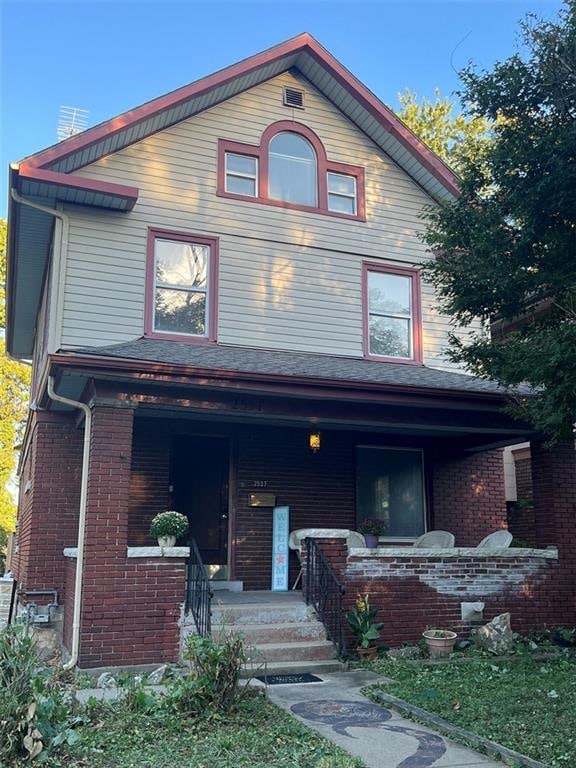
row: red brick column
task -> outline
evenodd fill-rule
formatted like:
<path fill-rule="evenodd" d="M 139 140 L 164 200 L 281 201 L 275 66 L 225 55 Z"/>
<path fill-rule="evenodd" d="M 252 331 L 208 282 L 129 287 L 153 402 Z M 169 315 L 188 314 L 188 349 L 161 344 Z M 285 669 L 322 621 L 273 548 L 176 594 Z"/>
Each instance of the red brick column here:
<path fill-rule="evenodd" d="M 178 659 L 179 637 L 178 619 L 185 592 L 185 563 L 183 559 L 153 556 L 134 558 L 127 558 L 130 483 L 134 412 L 131 408 L 96 406 L 93 412 L 87 503 L 84 574 L 79 665 L 83 667 L 113 666 L 174 661 Z M 69 638 L 69 628 L 64 632 Z"/>
<path fill-rule="evenodd" d="M 551 448 L 546 448 L 542 441 L 533 441 L 531 445 L 533 500 L 537 541 L 540 548 L 555 544 L 559 549 L 560 574 L 554 599 L 553 614 L 558 624 L 576 625 L 576 454 L 574 442 L 568 441 L 558 444 Z"/>
<path fill-rule="evenodd" d="M 29 433 L 20 480 L 17 544 L 17 551 L 13 554 L 12 566 L 21 590 L 43 590 L 56 589 L 62 601 L 65 588 L 63 548 L 67 546 L 76 546 L 82 455 L 83 431 L 75 426 L 74 415 L 39 411 L 31 415 Z M 42 598 L 35 597 L 35 601 L 43 602 Z"/>
<path fill-rule="evenodd" d="M 433 529 L 447 530 L 455 535 L 457 546 L 475 546 L 487 535 L 496 530 L 507 527 L 507 517 L 504 482 L 504 470 L 501 450 L 493 450 L 436 461 L 433 466 L 432 476 L 433 508 Z"/>

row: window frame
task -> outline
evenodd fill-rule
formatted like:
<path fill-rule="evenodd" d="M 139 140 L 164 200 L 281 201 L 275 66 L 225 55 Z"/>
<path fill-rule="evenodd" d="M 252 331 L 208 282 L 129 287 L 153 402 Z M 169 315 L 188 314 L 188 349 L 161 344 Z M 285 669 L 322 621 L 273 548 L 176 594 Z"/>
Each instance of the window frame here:
<path fill-rule="evenodd" d="M 259 194 L 259 158 L 249 154 L 229 151 L 226 151 L 224 155 L 224 181 L 225 189 L 227 194 L 241 194 L 241 197 L 258 198 Z M 255 161 L 256 171 L 254 175 L 250 175 L 235 171 L 230 171 L 228 168 L 228 156 L 247 157 L 252 159 Z M 254 181 L 255 193 L 254 195 L 244 195 L 240 193 L 231 192 L 227 187 L 229 176 L 247 179 Z"/>
<path fill-rule="evenodd" d="M 355 221 L 366 222 L 365 207 L 365 171 L 363 167 L 328 160 L 325 149 L 320 139 L 308 126 L 294 121 L 282 120 L 271 124 L 263 131 L 259 145 L 250 145 L 224 139 L 218 139 L 217 196 L 242 201 L 249 201 L 271 206 L 323 215 Z M 269 146 L 272 139 L 279 133 L 285 132 L 296 133 L 309 141 L 317 156 L 317 206 L 302 205 L 274 199 L 268 197 Z M 226 154 L 239 154 L 256 158 L 258 167 L 257 196 L 245 195 L 226 191 Z M 328 203 L 328 172 L 354 177 L 356 189 L 356 214 L 351 214 L 329 210 Z"/>
<path fill-rule="evenodd" d="M 355 445 L 355 510 L 356 524 L 360 523 L 358 511 L 358 475 L 357 471 L 358 463 L 358 453 L 359 449 L 405 451 L 418 452 L 420 454 L 421 478 L 422 484 L 423 534 L 428 532 L 429 528 L 429 503 L 426 470 L 426 455 L 424 449 L 418 447 L 390 445 L 377 445 L 360 443 Z M 384 535 L 379 537 L 379 541 L 391 543 L 408 542 L 413 543 L 418 537 L 403 536 L 397 537 L 388 536 Z"/>
<path fill-rule="evenodd" d="M 421 296 L 420 273 L 416 268 L 402 267 L 390 264 L 363 262 L 362 267 L 362 308 L 363 330 L 363 351 L 365 359 L 389 363 L 416 365 L 423 365 Z M 369 322 L 370 318 L 369 295 L 369 277 L 370 273 L 380 273 L 407 277 L 411 279 L 411 285 L 412 311 L 411 315 L 412 343 L 412 356 L 408 358 L 378 355 L 370 352 L 370 343 Z"/>
<path fill-rule="evenodd" d="M 327 180 L 327 203 L 329 211 L 334 212 L 330 207 L 330 197 L 332 196 L 354 200 L 354 213 L 348 215 L 356 215 L 358 208 L 358 187 L 357 178 L 352 175 L 342 173 L 338 173 L 333 170 L 328 170 L 326 174 Z M 350 194 L 339 192 L 331 192 L 330 189 L 329 179 L 330 175 L 335 176 L 345 176 L 352 179 L 354 183 L 354 193 Z"/>
<path fill-rule="evenodd" d="M 145 295 L 144 338 L 151 338 L 180 341 L 186 343 L 208 344 L 216 342 L 217 334 L 218 278 L 219 248 L 219 238 L 198 234 L 154 228 L 148 228 L 147 245 Z M 155 329 L 156 286 L 156 256 L 155 245 L 157 240 L 167 240 L 209 246 L 208 275 L 205 293 L 206 299 L 206 325 L 205 334 L 201 335 L 173 332 L 160 331 Z"/>

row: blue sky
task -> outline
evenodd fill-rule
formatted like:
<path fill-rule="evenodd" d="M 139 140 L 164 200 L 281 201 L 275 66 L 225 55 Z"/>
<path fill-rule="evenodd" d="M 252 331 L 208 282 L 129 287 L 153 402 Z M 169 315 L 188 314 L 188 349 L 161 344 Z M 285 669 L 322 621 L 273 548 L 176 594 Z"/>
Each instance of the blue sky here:
<path fill-rule="evenodd" d="M 485 69 L 516 51 L 518 42 L 518 21 L 531 11 L 547 18 L 554 18 L 562 4 L 553 0 L 541 2 L 499 0 L 436 2 L 341 1 L 227 2 L 116 0 L 54 2 L 27 0 L 0 0 L 1 42 L 1 119 L 0 217 L 6 212 L 7 164 L 55 142 L 60 105 L 89 109 L 90 126 L 304 31 L 309 31 L 387 104 L 397 106 L 397 93 L 407 87 L 429 97 L 437 86 L 447 95 L 459 86 L 456 71 L 472 60 Z"/>

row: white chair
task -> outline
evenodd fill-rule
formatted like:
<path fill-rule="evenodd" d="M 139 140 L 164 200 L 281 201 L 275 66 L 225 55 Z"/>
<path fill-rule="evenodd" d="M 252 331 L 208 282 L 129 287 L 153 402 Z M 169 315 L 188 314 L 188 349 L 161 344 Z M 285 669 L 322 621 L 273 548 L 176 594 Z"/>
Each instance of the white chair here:
<path fill-rule="evenodd" d="M 289 548 L 297 553 L 300 562 L 302 562 L 302 553 L 303 543 L 306 538 L 346 538 L 348 548 L 355 547 L 365 547 L 364 537 L 360 533 L 347 529 L 307 528 L 305 529 L 298 529 L 291 532 L 289 538 Z M 302 577 L 303 567 L 301 567 L 298 576 L 291 590 L 295 590 Z"/>
<path fill-rule="evenodd" d="M 454 548 L 455 542 L 455 538 L 452 533 L 440 530 L 434 530 L 426 533 L 421 536 L 414 542 L 413 547 L 420 548 Z"/>
<path fill-rule="evenodd" d="M 477 549 L 493 550 L 509 548 L 513 538 L 512 534 L 506 530 L 498 530 L 488 535 L 477 545 Z"/>

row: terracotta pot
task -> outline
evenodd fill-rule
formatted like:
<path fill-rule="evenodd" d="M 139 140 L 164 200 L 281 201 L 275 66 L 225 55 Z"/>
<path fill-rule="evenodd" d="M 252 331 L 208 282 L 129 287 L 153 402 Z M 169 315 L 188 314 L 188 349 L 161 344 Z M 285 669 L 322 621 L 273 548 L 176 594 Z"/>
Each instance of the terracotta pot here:
<path fill-rule="evenodd" d="M 378 536 L 371 534 L 364 534 L 366 548 L 372 549 L 378 547 Z"/>
<path fill-rule="evenodd" d="M 158 539 L 158 545 L 163 548 L 174 547 L 176 542 L 176 536 L 159 536 Z"/>
<path fill-rule="evenodd" d="M 376 646 L 370 646 L 366 648 L 358 647 L 356 648 L 356 652 L 360 659 L 372 659 L 376 658 L 378 650 Z"/>
<path fill-rule="evenodd" d="M 431 658 L 439 658 L 448 657 L 453 651 L 455 643 L 458 635 L 452 631 L 442 630 L 444 637 L 436 637 L 433 635 L 440 630 L 428 630 L 422 633 L 426 642 Z"/>

